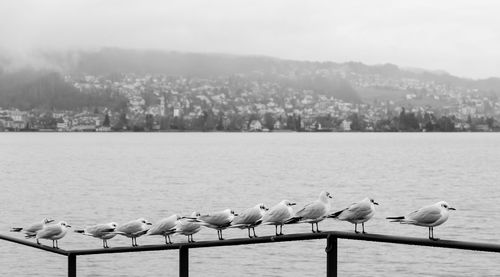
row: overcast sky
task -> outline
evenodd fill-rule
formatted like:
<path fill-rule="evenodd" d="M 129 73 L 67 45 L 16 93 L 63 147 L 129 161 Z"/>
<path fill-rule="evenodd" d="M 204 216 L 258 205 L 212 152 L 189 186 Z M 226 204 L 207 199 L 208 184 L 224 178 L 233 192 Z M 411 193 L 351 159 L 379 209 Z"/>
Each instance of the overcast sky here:
<path fill-rule="evenodd" d="M 326 61 L 358 61 L 369 64 L 392 63 L 405 67 L 418 67 L 433 70 L 441 69 L 458 76 L 481 78 L 500 75 L 500 1 L 494 0 L 348 0 L 341 1 L 331 0 L 163 0 L 0 0 L 0 49 L 4 52 L 29 52 L 35 49 L 80 49 L 104 47 L 141 48 L 184 51 L 260 55 L 299 60 Z"/>

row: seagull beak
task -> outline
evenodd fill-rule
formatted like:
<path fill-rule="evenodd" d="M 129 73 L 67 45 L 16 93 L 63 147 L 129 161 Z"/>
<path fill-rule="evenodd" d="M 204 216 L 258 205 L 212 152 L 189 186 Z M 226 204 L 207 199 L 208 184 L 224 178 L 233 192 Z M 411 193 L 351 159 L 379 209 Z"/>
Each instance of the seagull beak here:
<path fill-rule="evenodd" d="M 67 228 L 71 228 L 73 226 L 69 225 L 66 225 Z"/>
<path fill-rule="evenodd" d="M 451 207 L 449 207 L 448 210 L 457 210 L 455 208 Z"/>
<path fill-rule="evenodd" d="M 289 203 L 290 206 L 296 205 L 296 203 Z"/>
<path fill-rule="evenodd" d="M 372 203 L 375 205 L 379 205 L 379 203 L 375 202 Z"/>
<path fill-rule="evenodd" d="M 236 213 L 234 213 L 234 216 L 238 216 L 238 214 Z"/>
<path fill-rule="evenodd" d="M 49 219 L 45 222 L 49 223 L 54 222 L 54 219 Z"/>
<path fill-rule="evenodd" d="M 332 199 L 333 197 L 330 195 L 328 195 L 328 198 Z"/>
<path fill-rule="evenodd" d="M 147 222 L 146 225 L 152 225 L 152 223 L 151 222 Z"/>

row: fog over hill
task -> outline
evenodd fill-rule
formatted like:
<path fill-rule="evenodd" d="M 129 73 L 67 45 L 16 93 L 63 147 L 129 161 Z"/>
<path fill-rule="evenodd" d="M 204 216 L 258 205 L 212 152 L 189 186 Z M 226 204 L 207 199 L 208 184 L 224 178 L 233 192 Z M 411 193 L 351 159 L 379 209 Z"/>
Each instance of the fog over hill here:
<path fill-rule="evenodd" d="M 40 51 L 20 59 L 0 54 L 0 97 L 8 95 L 11 100 L 15 98 L 16 91 L 33 91 L 43 95 L 44 91 L 32 90 L 37 87 L 36 82 L 45 78 L 35 78 L 33 74 L 45 75 L 49 72 L 55 71 L 61 74 L 82 75 L 86 74 L 100 76 L 104 76 L 117 73 L 124 74 L 132 73 L 140 75 L 153 74 L 206 78 L 214 78 L 220 76 L 241 75 L 250 81 L 255 80 L 260 80 L 276 82 L 299 89 L 310 90 L 349 102 L 356 103 L 362 102 L 365 91 L 357 89 L 348 77 L 353 76 L 368 79 L 375 77 L 384 79 L 401 80 L 408 78 L 426 82 L 434 82 L 453 87 L 458 86 L 466 88 L 479 90 L 492 94 L 500 95 L 500 78 L 494 78 L 476 80 L 456 77 L 441 71 L 433 71 L 412 68 L 406 69 L 393 64 L 373 65 L 368 65 L 358 62 L 349 62 L 345 63 L 327 62 L 294 61 L 262 56 L 242 56 L 212 53 L 187 53 L 171 51 L 149 50 L 137 50 L 114 48 L 104 48 L 97 50 L 49 51 Z M 27 70 L 28 65 L 37 69 L 43 68 L 43 71 Z M 16 103 L 21 103 L 22 99 L 15 99 Z M 21 78 L 24 73 L 26 78 Z"/>

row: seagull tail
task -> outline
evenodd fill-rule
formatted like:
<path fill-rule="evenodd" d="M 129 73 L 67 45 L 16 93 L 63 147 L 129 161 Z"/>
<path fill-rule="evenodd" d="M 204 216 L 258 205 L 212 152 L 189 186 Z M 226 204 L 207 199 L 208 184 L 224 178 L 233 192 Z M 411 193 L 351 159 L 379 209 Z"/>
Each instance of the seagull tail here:
<path fill-rule="evenodd" d="M 18 227 L 14 227 L 10 229 L 10 232 L 20 232 L 24 229 L 19 227 Z"/>
<path fill-rule="evenodd" d="M 26 234 L 25 237 L 26 239 L 27 237 L 27 239 L 36 237 L 36 233 L 28 233 L 30 234 Z"/>
<path fill-rule="evenodd" d="M 289 219 L 284 222 L 286 224 L 291 224 L 298 223 L 302 218 L 303 217 L 299 217 L 295 216 L 297 217 L 293 217 Z"/>
<path fill-rule="evenodd" d="M 338 218 L 338 216 L 345 210 L 342 210 L 331 214 L 326 217 L 330 218 Z"/>
<path fill-rule="evenodd" d="M 392 220 L 389 222 L 403 222 L 405 218 L 404 216 L 400 216 L 396 217 L 386 217 L 386 219 Z"/>

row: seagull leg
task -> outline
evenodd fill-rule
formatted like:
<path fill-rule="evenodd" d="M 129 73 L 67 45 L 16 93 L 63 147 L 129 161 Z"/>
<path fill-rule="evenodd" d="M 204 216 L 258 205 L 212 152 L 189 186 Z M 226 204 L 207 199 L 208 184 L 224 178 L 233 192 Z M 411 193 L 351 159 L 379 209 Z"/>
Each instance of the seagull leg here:
<path fill-rule="evenodd" d="M 39 246 L 40 244 L 39 239 L 36 239 L 36 242 Z"/>
<path fill-rule="evenodd" d="M 167 235 L 169 242 L 169 244 L 173 244 L 171 239 L 170 235 Z"/>
<path fill-rule="evenodd" d="M 282 231 L 282 229 L 283 225 L 280 225 L 280 235 L 279 233 L 280 237 L 282 235 L 284 235 Z"/>
<path fill-rule="evenodd" d="M 315 233 L 314 227 L 314 223 L 311 223 L 312 234 L 313 233 Z"/>
<path fill-rule="evenodd" d="M 430 239 L 435 241 L 439 240 L 439 238 L 435 238 L 434 236 L 433 227 L 429 227 L 430 237 Z"/>
<path fill-rule="evenodd" d="M 248 237 L 251 238 L 252 238 L 252 236 L 250 230 L 251 227 L 249 227 L 247 228 L 248 232 Z"/>
<path fill-rule="evenodd" d="M 357 230 L 357 223 L 355 223 L 355 233 L 359 233 Z"/>
<path fill-rule="evenodd" d="M 106 248 L 105 241 L 103 238 L 102 243 L 103 248 Z"/>
<path fill-rule="evenodd" d="M 364 229 L 364 221 L 362 224 L 362 233 L 365 234 L 366 234 L 365 230 Z"/>
<path fill-rule="evenodd" d="M 316 224 L 316 232 L 318 233 L 322 232 L 319 230 L 318 223 L 319 222 L 314 223 Z"/>
<path fill-rule="evenodd" d="M 55 248 L 55 242 L 56 241 L 52 240 L 52 247 Z"/>
<path fill-rule="evenodd" d="M 220 240 L 224 240 L 222 234 L 222 230 L 220 230 Z"/>
<path fill-rule="evenodd" d="M 275 232 L 276 236 L 279 236 L 278 231 L 278 225 L 275 225 Z M 38 241 L 38 240 L 37 239 L 37 241 Z"/>
<path fill-rule="evenodd" d="M 255 227 L 252 227 L 253 233 L 253 237 L 257 237 L 256 233 L 255 232 Z"/>

